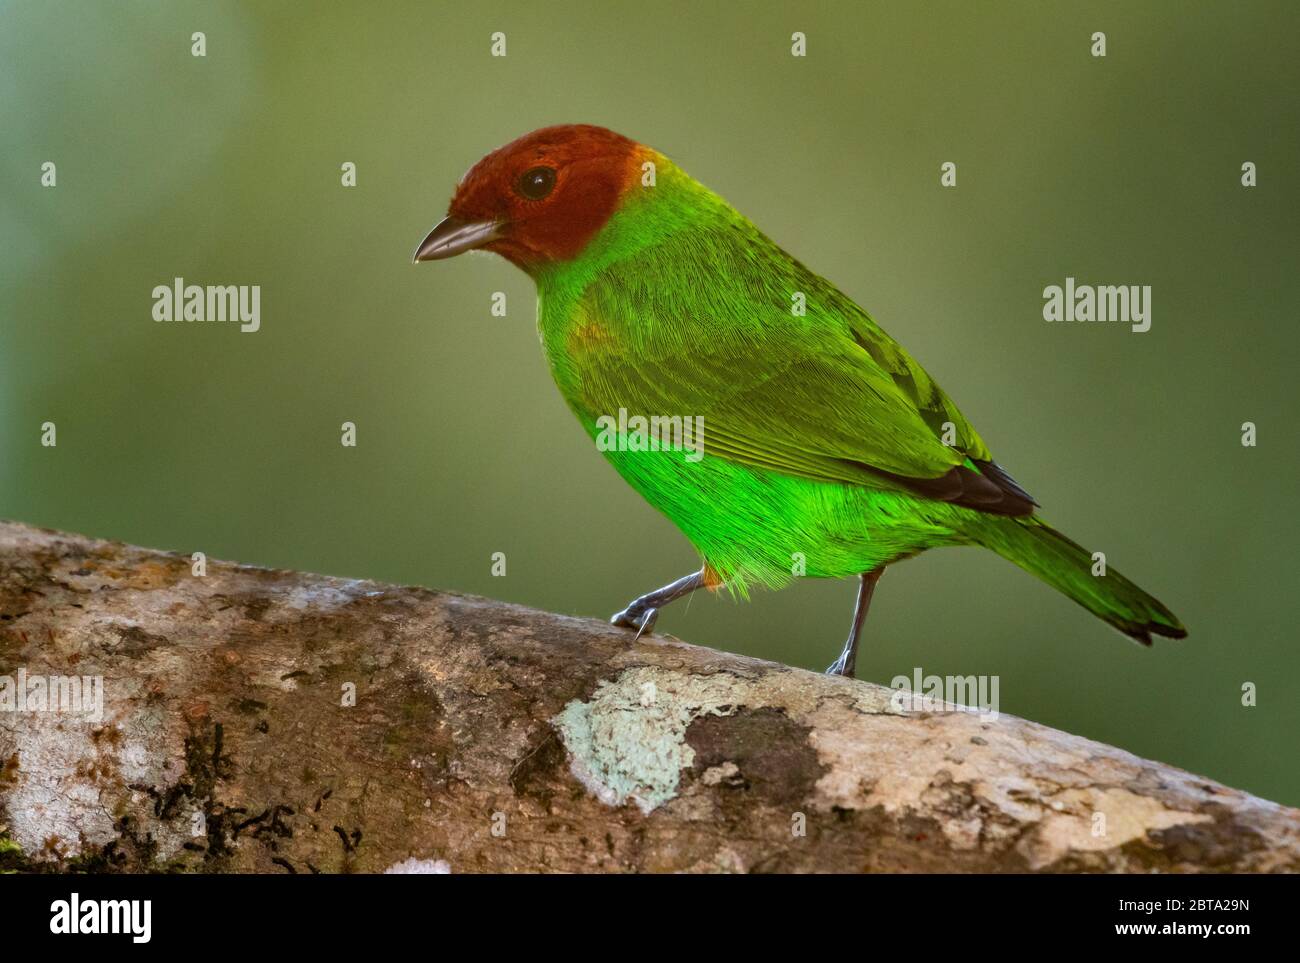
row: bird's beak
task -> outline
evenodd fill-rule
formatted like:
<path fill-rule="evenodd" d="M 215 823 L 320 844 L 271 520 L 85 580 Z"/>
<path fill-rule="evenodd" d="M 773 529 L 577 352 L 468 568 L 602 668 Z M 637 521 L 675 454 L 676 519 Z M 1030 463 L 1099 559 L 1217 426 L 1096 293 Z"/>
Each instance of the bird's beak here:
<path fill-rule="evenodd" d="M 469 250 L 479 248 L 502 236 L 503 223 L 499 221 L 466 221 L 449 215 L 434 227 L 417 248 L 413 258 L 414 262 L 428 261 L 449 258 Z"/>

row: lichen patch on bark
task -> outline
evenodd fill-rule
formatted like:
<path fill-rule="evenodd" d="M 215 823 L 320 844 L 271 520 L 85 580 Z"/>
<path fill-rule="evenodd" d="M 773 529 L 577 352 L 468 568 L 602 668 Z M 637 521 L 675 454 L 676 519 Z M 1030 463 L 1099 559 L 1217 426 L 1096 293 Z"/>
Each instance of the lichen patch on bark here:
<path fill-rule="evenodd" d="M 685 740 L 691 722 L 704 715 L 724 715 L 735 710 L 738 696 L 731 678 L 711 676 L 683 676 L 658 667 L 646 666 L 625 671 L 612 681 L 601 683 L 590 700 L 572 700 L 552 721 L 569 753 L 572 774 L 601 801 L 614 807 L 632 801 L 646 814 L 677 796 L 682 771 L 692 765 L 696 752 Z"/>

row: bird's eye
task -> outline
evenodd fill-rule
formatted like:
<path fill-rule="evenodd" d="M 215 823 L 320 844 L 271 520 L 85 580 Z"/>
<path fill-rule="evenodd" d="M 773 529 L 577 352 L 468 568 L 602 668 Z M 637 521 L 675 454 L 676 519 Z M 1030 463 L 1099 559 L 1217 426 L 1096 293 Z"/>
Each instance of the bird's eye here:
<path fill-rule="evenodd" d="M 525 172 L 519 179 L 517 186 L 519 193 L 530 200 L 540 200 L 549 195 L 555 185 L 556 175 L 554 169 L 547 167 L 536 167 Z"/>

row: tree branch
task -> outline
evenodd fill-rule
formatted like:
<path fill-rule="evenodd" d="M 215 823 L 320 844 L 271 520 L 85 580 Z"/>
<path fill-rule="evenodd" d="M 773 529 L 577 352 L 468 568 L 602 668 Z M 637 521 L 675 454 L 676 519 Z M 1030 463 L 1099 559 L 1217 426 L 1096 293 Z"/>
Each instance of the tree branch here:
<path fill-rule="evenodd" d="M 1300 813 L 1126 752 L 1005 715 L 994 720 L 962 711 L 912 712 L 891 707 L 890 690 L 653 637 L 634 642 L 629 631 L 480 598 L 212 562 L 195 576 L 190 558 L 0 522 L 0 678 L 0 786 L 0 869 L 162 870 L 263 872 L 416 871 L 1260 871 L 1300 869 Z M 68 677 L 103 681 L 103 718 L 34 707 L 36 678 L 69 695 Z"/>

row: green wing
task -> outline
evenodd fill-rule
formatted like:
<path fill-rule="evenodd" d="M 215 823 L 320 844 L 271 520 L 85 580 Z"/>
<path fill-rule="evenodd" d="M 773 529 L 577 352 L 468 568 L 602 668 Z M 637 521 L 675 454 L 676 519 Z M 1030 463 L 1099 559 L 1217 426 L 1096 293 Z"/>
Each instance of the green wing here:
<path fill-rule="evenodd" d="M 860 308 L 826 282 L 782 254 L 784 270 L 766 270 L 761 261 L 744 260 L 749 277 L 719 288 L 711 279 L 699 278 L 691 296 L 659 296 L 640 279 L 656 266 L 639 261 L 635 280 L 610 269 L 588 289 L 580 307 L 583 328 L 607 333 L 580 354 L 580 406 L 596 416 L 626 408 L 630 414 L 702 417 L 705 452 L 743 464 L 817 480 L 880 487 L 900 486 L 925 496 L 1004 514 L 1028 514 L 1034 501 L 996 465 L 976 431 L 929 375 Z M 795 317 L 787 307 L 793 290 L 806 292 L 806 316 Z M 739 264 L 731 257 L 725 268 L 734 273 Z M 658 269 L 669 273 L 681 265 L 663 264 Z"/>

